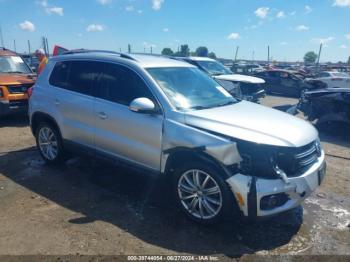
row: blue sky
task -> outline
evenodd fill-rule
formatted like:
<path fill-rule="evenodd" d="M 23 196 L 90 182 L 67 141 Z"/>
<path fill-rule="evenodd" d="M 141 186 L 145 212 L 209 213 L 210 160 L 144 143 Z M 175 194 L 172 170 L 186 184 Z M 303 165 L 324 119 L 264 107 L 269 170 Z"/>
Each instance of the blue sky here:
<path fill-rule="evenodd" d="M 160 53 L 163 47 L 169 47 L 176 51 L 180 44 L 188 44 L 192 52 L 197 47 L 202 45 L 206 46 L 220 57 L 233 58 L 236 46 L 239 46 L 238 58 L 251 59 L 254 53 L 254 59 L 267 59 L 267 45 L 270 45 L 272 58 L 281 61 L 301 60 L 305 52 L 312 50 L 318 52 L 320 42 L 325 43 L 321 61 L 346 61 L 350 55 L 350 0 L 185 0 L 45 0 L 0 0 L 0 24 L 2 28 L 5 46 L 13 49 L 13 40 L 16 39 L 17 51 L 27 51 L 27 40 L 31 41 L 32 49 L 40 47 L 40 37 L 47 36 L 51 51 L 54 44 L 71 48 L 88 48 L 126 51 L 128 42 L 132 45 L 132 51 L 138 52 L 149 51 L 151 45 L 155 53 Z"/>

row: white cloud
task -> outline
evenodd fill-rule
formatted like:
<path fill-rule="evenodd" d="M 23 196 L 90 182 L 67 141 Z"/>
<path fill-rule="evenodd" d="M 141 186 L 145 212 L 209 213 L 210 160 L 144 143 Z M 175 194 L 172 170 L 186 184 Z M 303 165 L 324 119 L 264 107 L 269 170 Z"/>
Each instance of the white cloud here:
<path fill-rule="evenodd" d="M 295 16 L 296 15 L 296 11 L 294 11 L 290 12 L 291 17 L 292 16 Z"/>
<path fill-rule="evenodd" d="M 346 39 L 350 40 L 350 34 L 346 34 L 345 37 Z"/>
<path fill-rule="evenodd" d="M 259 8 L 254 12 L 256 16 L 262 19 L 266 18 L 270 9 L 269 7 L 261 7 Z"/>
<path fill-rule="evenodd" d="M 143 12 L 143 10 L 138 10 L 137 12 L 140 14 L 144 13 Z"/>
<path fill-rule="evenodd" d="M 36 1 L 37 4 L 43 7 L 47 7 L 48 6 L 48 2 L 45 0 L 38 1 L 40 0 Z"/>
<path fill-rule="evenodd" d="M 305 13 L 308 14 L 312 12 L 312 8 L 310 6 L 306 5 L 305 8 Z"/>
<path fill-rule="evenodd" d="M 23 21 L 25 22 L 19 24 L 20 28 L 25 31 L 34 32 L 36 28 L 35 29 L 35 25 L 31 22 L 27 20 Z"/>
<path fill-rule="evenodd" d="M 169 28 L 163 28 L 163 32 L 169 32 Z"/>
<path fill-rule="evenodd" d="M 97 0 L 98 3 L 102 5 L 106 5 L 111 4 L 112 0 Z"/>
<path fill-rule="evenodd" d="M 103 31 L 105 27 L 103 25 L 97 24 L 91 24 L 87 26 L 86 31 L 89 32 L 94 32 Z"/>
<path fill-rule="evenodd" d="M 286 16 L 284 12 L 285 11 L 279 11 L 276 15 L 277 18 L 285 18 Z"/>
<path fill-rule="evenodd" d="M 335 38 L 331 36 L 324 38 L 315 38 L 311 39 L 311 42 L 318 44 L 323 44 L 324 47 L 328 47 L 328 43 L 334 40 Z"/>
<path fill-rule="evenodd" d="M 287 42 L 281 42 L 280 45 L 287 45 Z"/>
<path fill-rule="evenodd" d="M 235 40 L 240 39 L 240 35 L 237 33 L 230 33 L 227 37 L 227 39 L 231 40 Z"/>
<path fill-rule="evenodd" d="M 334 0 L 333 6 L 344 7 L 350 7 L 350 0 Z"/>
<path fill-rule="evenodd" d="M 344 45 L 340 45 L 339 48 L 343 49 L 347 49 L 347 46 L 343 44 Z"/>
<path fill-rule="evenodd" d="M 298 31 L 308 31 L 309 29 L 309 27 L 304 25 L 300 25 L 296 27 L 295 30 Z"/>
<path fill-rule="evenodd" d="M 164 0 L 152 0 L 152 8 L 155 10 L 160 10 L 162 5 L 164 2 Z"/>
<path fill-rule="evenodd" d="M 130 5 L 128 6 L 126 6 L 125 9 L 126 11 L 131 12 L 135 10 L 134 6 Z"/>
<path fill-rule="evenodd" d="M 55 14 L 61 16 L 65 15 L 64 14 L 64 11 L 62 7 L 53 7 L 49 8 L 46 8 L 46 12 L 49 14 Z"/>

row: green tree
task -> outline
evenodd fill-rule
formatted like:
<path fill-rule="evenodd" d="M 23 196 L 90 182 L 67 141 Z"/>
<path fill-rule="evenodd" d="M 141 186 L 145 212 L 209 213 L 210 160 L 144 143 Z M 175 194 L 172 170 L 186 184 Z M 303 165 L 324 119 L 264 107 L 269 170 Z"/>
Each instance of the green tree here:
<path fill-rule="evenodd" d="M 203 46 L 201 46 L 197 48 L 195 52 L 196 54 L 196 56 L 203 57 L 208 57 L 208 52 L 209 52 L 207 47 Z"/>
<path fill-rule="evenodd" d="M 214 52 L 210 52 L 208 55 L 209 58 L 216 59 L 217 58 L 215 53 Z"/>
<path fill-rule="evenodd" d="M 163 48 L 163 50 L 161 52 L 162 55 L 170 56 L 174 55 L 174 53 L 171 48 Z"/>
<path fill-rule="evenodd" d="M 187 44 L 183 45 L 180 46 L 180 51 L 176 52 L 175 54 L 176 56 L 180 56 L 185 57 L 190 55 L 190 50 Z"/>
<path fill-rule="evenodd" d="M 307 63 L 315 63 L 317 59 L 318 55 L 314 52 L 312 51 L 307 52 L 304 56 L 304 62 Z"/>

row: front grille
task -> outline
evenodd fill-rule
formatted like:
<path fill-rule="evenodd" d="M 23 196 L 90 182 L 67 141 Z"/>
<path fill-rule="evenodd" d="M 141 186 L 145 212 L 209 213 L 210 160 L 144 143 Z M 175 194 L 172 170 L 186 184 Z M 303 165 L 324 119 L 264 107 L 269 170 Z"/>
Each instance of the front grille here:
<path fill-rule="evenodd" d="M 11 94 L 19 94 L 26 93 L 28 89 L 33 85 L 31 84 L 23 84 L 19 85 L 15 85 L 7 86 L 8 92 Z"/>
<path fill-rule="evenodd" d="M 287 149 L 283 152 L 282 152 L 277 155 L 276 162 L 280 169 L 284 171 L 288 177 L 292 177 L 297 176 L 303 173 L 313 165 L 317 160 L 321 153 L 317 140 L 313 142 L 302 147 L 291 149 Z"/>

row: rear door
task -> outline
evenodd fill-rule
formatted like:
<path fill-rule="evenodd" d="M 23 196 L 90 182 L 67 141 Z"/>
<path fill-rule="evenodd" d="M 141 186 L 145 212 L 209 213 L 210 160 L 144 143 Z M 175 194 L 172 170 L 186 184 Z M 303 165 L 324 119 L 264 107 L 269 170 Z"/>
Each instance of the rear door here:
<path fill-rule="evenodd" d="M 80 61 L 69 61 L 57 62 L 53 70 L 49 81 L 51 86 L 52 98 L 52 103 L 54 107 L 58 112 L 58 118 L 63 138 L 70 141 L 89 147 L 93 147 L 94 129 L 94 115 L 93 108 L 95 99 L 92 94 L 93 86 L 100 73 L 102 63 L 91 61 L 78 60 Z"/>
<path fill-rule="evenodd" d="M 97 150 L 101 151 L 109 155 L 120 158 L 150 169 L 156 170 L 160 170 L 161 144 L 163 117 L 161 113 L 157 114 L 146 114 L 130 111 L 129 106 L 132 100 L 136 98 L 145 97 L 151 99 L 157 106 L 157 101 L 144 81 L 135 71 L 122 65 L 111 63 L 106 64 L 97 87 L 95 108 L 94 110 L 96 125 L 96 129 L 95 142 Z"/>

